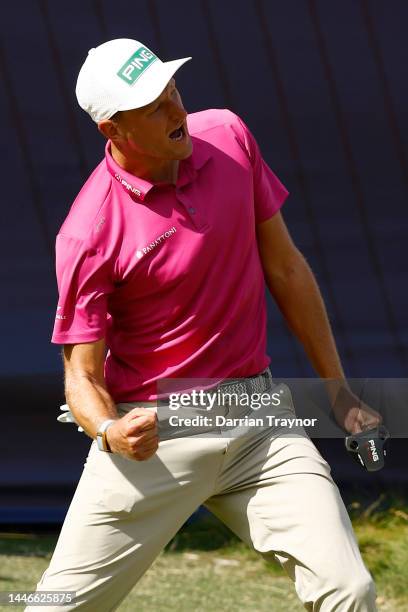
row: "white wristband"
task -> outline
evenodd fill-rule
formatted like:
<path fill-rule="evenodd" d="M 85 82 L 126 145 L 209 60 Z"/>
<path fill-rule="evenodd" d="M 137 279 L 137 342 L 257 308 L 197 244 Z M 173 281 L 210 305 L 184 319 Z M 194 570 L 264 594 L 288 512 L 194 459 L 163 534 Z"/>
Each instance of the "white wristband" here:
<path fill-rule="evenodd" d="M 106 432 L 109 426 L 116 421 L 112 419 L 108 419 L 103 422 L 99 427 L 97 433 L 96 438 L 98 449 L 105 452 L 112 452 L 109 447 L 106 436 Z"/>

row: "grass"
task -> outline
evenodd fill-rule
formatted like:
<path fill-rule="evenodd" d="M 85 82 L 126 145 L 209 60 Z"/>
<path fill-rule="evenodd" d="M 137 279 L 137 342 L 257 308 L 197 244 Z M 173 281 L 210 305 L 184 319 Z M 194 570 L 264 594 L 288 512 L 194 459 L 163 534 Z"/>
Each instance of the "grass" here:
<path fill-rule="evenodd" d="M 243 544 L 226 528 L 213 517 L 207 517 L 185 526 L 169 544 L 150 569 L 118 608 L 119 612 L 163 612 L 175 607 L 180 612 L 238 611 L 275 612 L 296 612 L 304 609 L 298 600 L 292 583 L 277 564 L 267 563 Z M 408 612 L 408 503 L 403 499 L 381 496 L 371 504 L 353 500 L 348 506 L 364 559 L 375 579 L 379 596 L 378 607 L 381 612 Z M 0 590 L 32 590 L 41 574 L 46 569 L 56 541 L 56 535 L 12 534 L 0 534 Z M 0 610 L 9 611 L 10 607 L 0 606 Z M 24 610 L 19 606 L 13 610 Z"/>

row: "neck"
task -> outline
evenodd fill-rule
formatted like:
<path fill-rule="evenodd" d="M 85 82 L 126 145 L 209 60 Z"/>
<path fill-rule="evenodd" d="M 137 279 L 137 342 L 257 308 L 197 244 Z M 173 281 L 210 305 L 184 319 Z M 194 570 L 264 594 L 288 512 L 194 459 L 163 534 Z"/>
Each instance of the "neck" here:
<path fill-rule="evenodd" d="M 132 159 L 127 157 L 111 142 L 111 154 L 116 163 L 127 172 L 152 183 L 158 183 L 162 182 L 176 184 L 178 174 L 179 160 L 162 160 L 154 158 Z"/>

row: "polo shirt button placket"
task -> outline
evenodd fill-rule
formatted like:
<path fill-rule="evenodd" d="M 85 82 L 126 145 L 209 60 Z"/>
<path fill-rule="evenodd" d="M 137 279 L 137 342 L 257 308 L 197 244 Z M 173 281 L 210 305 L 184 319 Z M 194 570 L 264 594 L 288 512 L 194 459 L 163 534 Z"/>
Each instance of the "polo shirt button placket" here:
<path fill-rule="evenodd" d="M 182 192 L 181 188 L 175 188 L 175 194 L 177 199 L 183 206 L 188 213 L 191 220 L 194 226 L 199 230 L 205 230 L 208 226 L 204 219 L 198 214 L 196 208 L 190 204 L 191 202 L 186 194 Z"/>

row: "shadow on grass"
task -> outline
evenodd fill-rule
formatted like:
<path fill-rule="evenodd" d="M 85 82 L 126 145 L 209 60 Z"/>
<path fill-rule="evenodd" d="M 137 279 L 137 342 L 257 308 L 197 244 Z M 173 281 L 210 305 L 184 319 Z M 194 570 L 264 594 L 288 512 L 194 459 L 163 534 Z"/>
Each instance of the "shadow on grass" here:
<path fill-rule="evenodd" d="M 57 532 L 52 535 L 47 535 L 27 533 L 0 533 L 0 555 L 7 555 L 33 557 L 43 557 L 45 558 L 52 555 L 58 536 Z"/>
<path fill-rule="evenodd" d="M 241 543 L 241 540 L 233 533 L 218 519 L 207 511 L 202 512 L 200 511 L 195 517 L 184 525 L 166 547 L 165 551 L 180 552 L 191 550 L 206 551 L 210 551 L 233 547 Z"/>

